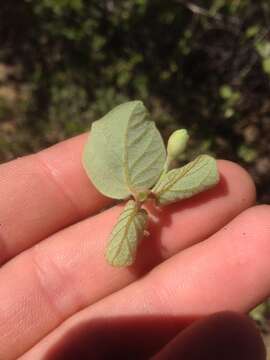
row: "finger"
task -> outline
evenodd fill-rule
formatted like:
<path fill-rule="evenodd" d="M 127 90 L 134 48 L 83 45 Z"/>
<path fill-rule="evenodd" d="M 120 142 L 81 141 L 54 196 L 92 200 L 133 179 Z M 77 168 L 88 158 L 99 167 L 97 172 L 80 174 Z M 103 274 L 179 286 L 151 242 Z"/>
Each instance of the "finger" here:
<path fill-rule="evenodd" d="M 37 154 L 15 160 L 0 166 L 0 196 L 1 200 L 0 209 L 0 265 L 20 252 L 30 247 L 37 242 L 64 227 L 86 217 L 91 214 L 98 211 L 108 203 L 108 199 L 99 194 L 86 176 L 81 164 L 81 157 L 83 145 L 86 139 L 84 134 L 56 145 Z"/>
<path fill-rule="evenodd" d="M 160 353 L 153 357 L 151 360 L 176 360 L 180 359 L 193 360 L 266 360 L 266 352 L 261 335 L 252 320 L 245 316 L 231 312 L 221 312 L 209 316 L 199 321 L 195 322 L 185 330 L 178 335 L 162 349 Z"/>
<path fill-rule="evenodd" d="M 67 320 L 30 351 L 25 359 L 44 358 L 45 354 L 61 354 L 61 348 L 66 338 L 71 339 L 73 333 L 77 334 L 77 338 L 84 335 L 80 330 L 86 328 L 89 335 L 88 344 L 95 341 L 95 329 L 103 322 L 102 328 L 105 327 L 107 334 L 110 330 L 115 333 L 114 323 L 129 320 L 136 324 L 136 319 L 141 322 L 146 318 L 154 326 L 151 332 L 147 326 L 147 334 L 143 330 L 143 326 L 137 334 L 135 343 L 131 335 L 126 348 L 130 351 L 138 352 L 137 345 L 141 343 L 145 345 L 143 349 L 143 353 L 153 354 L 163 346 L 185 326 L 195 319 L 215 312 L 227 310 L 245 312 L 266 298 L 270 292 L 270 265 L 269 261 L 270 245 L 269 239 L 270 235 L 269 219 L 270 215 L 270 206 L 260 206 L 246 210 L 213 236 L 205 241 L 195 245 L 174 256 L 161 264 L 141 279 L 76 314 Z M 156 319 L 164 319 L 164 324 L 159 327 L 154 324 Z M 126 331 L 117 333 L 120 338 L 125 335 Z M 102 337 L 102 330 L 97 334 Z M 161 334 L 162 328 L 166 331 Z M 123 345 L 122 351 L 126 350 Z"/>
<path fill-rule="evenodd" d="M 220 188 L 208 193 L 208 200 L 206 194 L 201 194 L 203 201 L 198 198 L 186 203 L 188 211 L 181 204 L 179 212 L 176 206 L 168 208 L 166 214 L 162 214 L 160 221 L 162 230 L 155 230 L 151 236 L 143 242 L 147 245 L 140 248 L 137 264 L 132 268 L 115 269 L 105 263 L 104 252 L 107 237 L 120 210 L 120 206 L 116 207 L 64 230 L 37 245 L 34 249 L 24 253 L 3 267 L 0 273 L 0 283 L 8 284 L 0 294 L 0 304 L 6 309 L 3 313 L 2 324 L 2 332 L 11 331 L 20 336 L 21 341 L 16 340 L 13 349 L 20 346 L 24 348 L 58 325 L 62 321 L 76 311 L 119 289 L 138 278 L 141 274 L 164 258 L 172 255 L 179 250 L 200 240 L 209 233 L 217 230 L 222 223 L 226 223 L 229 217 L 240 211 L 254 200 L 253 186 L 247 174 L 240 168 L 232 163 L 225 162 L 221 164 L 222 178 L 227 179 L 227 191 L 224 193 L 224 185 L 220 183 Z M 241 188 L 237 187 L 235 178 L 242 180 Z M 203 222 L 200 227 L 194 227 L 193 221 L 197 223 Z M 17 322 L 13 322 L 13 314 L 17 314 Z M 179 232 L 178 247 L 175 238 Z M 22 324 L 27 330 L 21 332 Z M 217 215 L 220 207 L 224 210 Z M 171 217 L 171 225 L 166 224 Z M 236 193 L 240 200 L 236 201 Z M 201 211 L 196 211 L 199 206 Z M 181 229 L 185 224 L 185 230 Z"/>

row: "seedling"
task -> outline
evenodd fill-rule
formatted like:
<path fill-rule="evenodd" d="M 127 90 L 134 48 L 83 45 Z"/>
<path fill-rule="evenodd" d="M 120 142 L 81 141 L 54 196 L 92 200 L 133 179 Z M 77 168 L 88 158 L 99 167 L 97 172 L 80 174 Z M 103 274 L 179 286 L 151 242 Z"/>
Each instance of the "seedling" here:
<path fill-rule="evenodd" d="M 106 251 L 106 258 L 109 264 L 116 266 L 130 266 L 135 261 L 138 244 L 142 239 L 147 228 L 148 212 L 142 207 L 149 198 L 154 199 L 157 206 L 163 206 L 192 196 L 214 186 L 220 180 L 215 159 L 208 155 L 200 155 L 194 160 L 179 168 L 172 168 L 173 163 L 185 150 L 189 136 L 185 129 L 177 130 L 170 136 L 166 150 L 162 138 L 153 121 L 150 120 L 148 112 L 141 101 L 132 101 L 117 106 L 102 118 L 92 124 L 91 133 L 84 148 L 83 157 L 83 165 L 90 179 L 97 189 L 103 194 L 114 199 L 128 200 L 111 233 Z"/>

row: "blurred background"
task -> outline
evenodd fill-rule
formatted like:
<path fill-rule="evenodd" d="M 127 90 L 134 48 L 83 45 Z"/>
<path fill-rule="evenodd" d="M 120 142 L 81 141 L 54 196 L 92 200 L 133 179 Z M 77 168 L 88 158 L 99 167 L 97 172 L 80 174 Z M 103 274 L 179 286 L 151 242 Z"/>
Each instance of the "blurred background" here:
<path fill-rule="evenodd" d="M 196 153 L 208 152 L 220 157 L 238 162 L 248 170 L 256 182 L 258 193 L 258 203 L 270 203 L 270 0 L 186 0 L 123 0 L 10 0 L 1 4 L 0 17 L 0 162 L 33 152 L 89 129 L 92 122 L 120 103 L 132 99 L 142 99 L 149 109 L 165 139 L 175 128 L 186 127 L 191 133 L 191 143 L 187 158 L 192 158 Z M 264 303 L 257 315 L 264 323 L 267 308 Z"/>
<path fill-rule="evenodd" d="M 119 103 L 132 99 L 142 99 L 150 110 L 165 138 L 176 128 L 184 126 L 192 132 L 192 141 L 188 157 L 193 157 L 194 153 L 204 151 L 241 163 L 252 175 L 257 185 L 259 202 L 270 203 L 270 6 L 269 0 L 212 0 L 169 1 L 157 0 L 34 0 L 8 0 L 0 6 L 0 162 L 6 161 L 23 154 L 27 154 L 89 129 L 91 123 Z"/>

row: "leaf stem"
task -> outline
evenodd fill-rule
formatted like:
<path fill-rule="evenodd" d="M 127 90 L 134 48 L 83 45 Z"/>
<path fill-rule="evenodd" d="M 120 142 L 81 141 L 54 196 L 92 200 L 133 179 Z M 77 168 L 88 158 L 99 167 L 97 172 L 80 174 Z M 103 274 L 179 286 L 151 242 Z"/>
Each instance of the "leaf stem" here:
<path fill-rule="evenodd" d="M 163 170 L 159 178 L 154 186 L 156 186 L 162 179 L 170 169 L 172 162 L 174 159 L 170 156 L 167 154 L 166 160 L 163 167 Z"/>

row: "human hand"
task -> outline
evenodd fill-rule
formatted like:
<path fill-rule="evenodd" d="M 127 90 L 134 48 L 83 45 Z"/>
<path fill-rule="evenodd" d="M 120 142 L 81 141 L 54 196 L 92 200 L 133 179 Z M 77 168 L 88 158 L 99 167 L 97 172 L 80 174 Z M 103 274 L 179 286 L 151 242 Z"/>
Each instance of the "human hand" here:
<path fill-rule="evenodd" d="M 112 201 L 101 196 L 90 183 L 81 166 L 81 153 L 86 137 L 82 135 L 66 141 L 39 153 L 1 165 L 0 170 L 0 282 L 0 359 L 56 359 L 144 359 L 156 354 L 156 359 L 165 359 L 177 353 L 185 360 L 215 358 L 210 349 L 216 346 L 224 355 L 235 339 L 229 359 L 265 359 L 263 345 L 254 327 L 243 316 L 231 313 L 222 313 L 206 317 L 211 314 L 226 310 L 245 313 L 270 294 L 269 225 L 270 210 L 268 206 L 253 206 L 255 198 L 255 189 L 249 175 L 237 165 L 227 161 L 218 161 L 222 180 L 216 187 L 195 197 L 167 207 L 150 223 L 151 235 L 142 241 L 136 263 L 130 268 L 114 268 L 105 263 L 104 252 L 107 238 L 123 205 L 118 205 L 101 212 Z M 243 350 L 243 340 L 247 345 Z M 195 353 L 197 343 L 199 353 Z"/>

